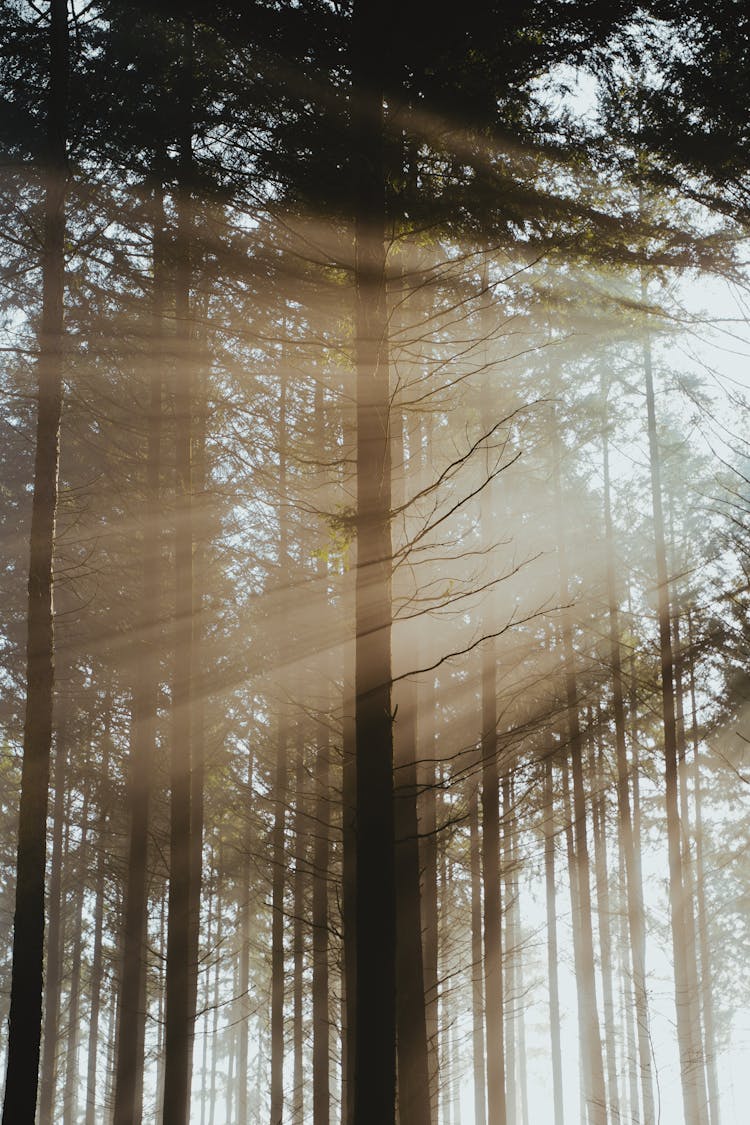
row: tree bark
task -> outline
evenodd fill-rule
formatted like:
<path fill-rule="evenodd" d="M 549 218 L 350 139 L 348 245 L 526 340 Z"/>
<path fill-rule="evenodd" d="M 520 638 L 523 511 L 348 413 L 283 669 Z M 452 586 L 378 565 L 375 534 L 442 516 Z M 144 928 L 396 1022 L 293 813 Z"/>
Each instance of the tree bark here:
<path fill-rule="evenodd" d="M 6 1081 L 2 1125 L 34 1125 L 37 1105 L 42 1019 L 46 843 L 54 684 L 53 563 L 58 488 L 59 436 L 62 406 L 65 210 L 67 182 L 68 21 L 66 0 L 50 0 L 48 95 L 46 137 L 44 224 L 42 259 L 42 314 L 39 334 L 37 420 L 28 581 L 26 695 L 18 839 Z"/>
<path fill-rule="evenodd" d="M 149 360 L 150 371 L 145 484 L 146 518 L 143 536 L 142 615 L 137 623 L 136 642 L 137 674 L 132 706 L 131 753 L 129 788 L 130 828 L 122 941 L 122 966 L 120 979 L 113 1125 L 140 1125 L 142 1114 L 142 1083 L 137 1078 L 143 1067 L 146 1014 L 144 1000 L 148 901 L 147 878 L 149 816 L 152 762 L 156 752 L 160 641 L 160 592 L 159 499 L 164 317 L 163 302 L 164 271 L 162 242 L 164 222 L 163 192 L 160 183 L 155 190 L 155 211 L 153 241 L 154 283 L 152 295 L 153 348 Z"/>
<path fill-rule="evenodd" d="M 636 846 L 631 814 L 629 787 L 629 770 L 625 732 L 624 688 L 621 653 L 619 615 L 615 567 L 614 529 L 612 511 L 609 454 L 609 432 L 606 393 L 603 385 L 602 392 L 604 411 L 602 436 L 603 450 L 604 506 L 607 565 L 607 582 L 610 660 L 612 679 L 617 775 L 618 814 L 621 844 L 625 861 L 627 905 L 638 1035 L 638 1054 L 640 1066 L 643 1118 L 644 1125 L 654 1125 L 655 1117 L 647 989 L 646 985 L 645 916 L 640 868 L 636 858 Z"/>
<path fill-rule="evenodd" d="M 183 32 L 182 88 L 180 92 L 179 189 L 177 205 L 177 251 L 175 293 L 177 329 L 177 374 L 174 400 L 176 485 L 174 659 L 170 761 L 170 830 L 166 986 L 165 1059 L 163 1125 L 186 1125 L 189 1118 L 191 1059 L 193 1041 L 191 947 L 193 897 L 191 872 L 193 812 L 191 806 L 192 775 L 194 578 L 193 573 L 192 437 L 193 387 L 191 312 L 192 246 L 192 204 L 190 190 L 192 175 L 192 103 L 193 25 L 188 17 Z"/>
<path fill-rule="evenodd" d="M 470 851 L 472 980 L 472 1029 L 474 1116 L 476 1125 L 486 1125 L 486 1084 L 484 1022 L 485 1016 L 484 1001 L 482 947 L 482 914 L 478 784 L 474 778 L 470 778 L 469 809 Z"/>
<path fill-rule="evenodd" d="M 695 1032 L 691 1018 L 690 968 L 688 958 L 681 844 L 682 833 L 679 810 L 673 655 L 661 479 L 660 453 L 658 444 L 650 341 L 647 336 L 643 345 L 643 366 L 646 390 L 658 605 L 658 623 L 661 672 L 662 715 L 664 738 L 665 790 L 669 867 L 669 889 L 678 1041 L 684 1110 L 686 1125 L 702 1125 L 705 1121 L 707 1101 L 700 1053 L 696 1051 Z"/>
<path fill-rule="evenodd" d="M 49 926 L 47 938 L 44 1026 L 39 1118 L 41 1125 L 53 1125 L 53 1114 L 57 1068 L 62 956 L 62 878 L 65 811 L 65 782 L 67 766 L 67 716 L 68 704 L 65 693 L 60 693 L 61 705 L 56 739 L 54 782 L 53 834 L 49 896 Z"/>
<path fill-rule="evenodd" d="M 550 754 L 544 759 L 544 842 L 548 972 L 554 1116 L 554 1125 L 564 1125 L 563 1102 L 561 1039 L 560 1027 L 561 1023 L 559 993 L 557 917 L 555 875 L 555 846 L 552 759 Z"/>
<path fill-rule="evenodd" d="M 567 722 L 573 787 L 574 857 L 579 910 L 578 925 L 579 933 L 577 975 L 580 1002 L 579 1013 L 583 1020 L 583 1039 L 585 1051 L 584 1070 L 588 1078 L 587 1111 L 590 1125 L 607 1125 L 607 1110 L 602 1049 L 596 990 L 588 848 L 586 826 L 586 800 L 583 779 L 582 750 L 572 618 L 568 607 L 570 586 L 564 518 L 564 497 L 560 479 L 559 440 L 555 431 L 555 498 L 558 515 L 558 558 L 560 581 L 560 603 L 562 607 L 562 640 Z"/>
<path fill-rule="evenodd" d="M 386 54 L 386 22 L 381 11 L 364 0 L 355 0 L 352 19 L 353 145 L 354 157 L 357 429 L 357 553 L 355 631 L 357 838 L 355 1097 L 354 1125 L 393 1125 L 395 1118 L 395 1041 L 396 942 L 391 677 L 391 596 L 390 397 L 385 272 L 385 183 L 382 67 Z"/>

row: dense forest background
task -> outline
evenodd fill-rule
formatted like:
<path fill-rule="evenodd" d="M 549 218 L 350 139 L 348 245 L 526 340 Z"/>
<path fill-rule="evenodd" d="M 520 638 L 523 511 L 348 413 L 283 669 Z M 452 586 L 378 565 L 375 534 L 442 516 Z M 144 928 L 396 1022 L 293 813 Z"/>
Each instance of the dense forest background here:
<path fill-rule="evenodd" d="M 5 1081 L 3 1124 L 399 1125 L 731 1125 L 747 1119 L 750 1037 L 750 720 L 750 347 L 747 236 L 750 219 L 750 14 L 738 0 L 468 2 L 442 12 L 420 0 L 262 0 L 143 4 L 82 0 L 0 0 L 0 928 L 0 1053 Z"/>

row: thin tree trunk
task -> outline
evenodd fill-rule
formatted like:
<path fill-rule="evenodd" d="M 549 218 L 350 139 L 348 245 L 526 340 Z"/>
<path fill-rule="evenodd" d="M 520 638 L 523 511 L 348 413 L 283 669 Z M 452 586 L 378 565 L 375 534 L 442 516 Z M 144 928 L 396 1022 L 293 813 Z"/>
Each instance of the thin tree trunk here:
<path fill-rule="evenodd" d="M 397 936 L 396 959 L 397 1007 L 398 1118 L 401 1125 L 430 1125 L 430 1103 L 420 893 L 417 750 L 418 734 L 417 685 L 407 677 L 394 686 L 393 701 L 398 717 L 394 727 L 395 795 L 396 928 Z M 406 417 L 393 436 L 392 461 L 398 475 L 393 483 L 393 503 L 398 507 L 404 502 L 403 481 L 407 471 Z M 420 666 L 418 638 L 414 626 L 407 622 L 402 627 L 399 674 L 403 675 Z M 408 597 L 412 590 L 398 591 Z"/>
<path fill-rule="evenodd" d="M 352 19 L 353 144 L 354 158 L 357 427 L 357 507 L 356 642 L 357 903 L 356 934 L 357 951 L 356 1074 L 354 1125 L 393 1125 L 395 1119 L 396 945 L 392 716 L 391 697 L 391 594 L 390 401 L 385 269 L 385 183 L 382 72 L 388 23 L 382 11 L 364 0 L 355 0 Z"/>
<path fill-rule="evenodd" d="M 313 1028 L 313 1125 L 330 1125 L 330 1043 L 328 917 L 328 890 L 330 851 L 330 751 L 325 719 L 318 726 L 315 769 L 315 830 L 313 853 L 312 949 L 313 959 L 312 1006 Z M 323 715 L 327 717 L 328 708 L 324 706 Z"/>
<path fill-rule="evenodd" d="M 582 1005 L 580 1012 L 584 1022 L 585 1072 L 588 1076 L 587 1108 L 590 1125 L 607 1125 L 607 1111 L 602 1050 L 596 990 L 588 848 L 586 826 L 586 801 L 583 781 L 582 746 L 578 706 L 578 694 L 572 620 L 568 605 L 570 588 L 563 506 L 564 500 L 560 478 L 559 441 L 556 435 L 555 476 L 555 497 L 559 519 L 558 532 L 558 556 L 560 579 L 560 603 L 562 607 L 562 637 L 564 673 L 573 793 L 576 880 L 579 909 L 579 956 L 576 976 Z"/>
<path fill-rule="evenodd" d="M 693 781 L 694 789 L 696 854 L 695 858 L 697 917 L 700 959 L 701 1002 L 705 1037 L 705 1048 L 710 1117 L 710 1125 L 720 1125 L 720 1094 L 717 1070 L 717 1045 L 715 1029 L 712 962 L 709 938 L 709 919 L 705 891 L 705 868 L 704 864 L 702 794 L 700 763 L 700 742 L 696 696 L 695 654 L 691 614 L 688 610 L 688 641 L 691 712 L 691 734 L 693 746 Z"/>
<path fill-rule="evenodd" d="M 612 678 L 617 774 L 618 814 L 621 844 L 624 855 L 626 875 L 627 910 L 633 966 L 633 985 L 635 997 L 644 1125 L 654 1125 L 654 1102 L 646 976 L 645 939 L 645 916 L 640 866 L 636 857 L 636 838 L 632 824 L 629 789 L 629 768 L 626 750 L 624 693 L 620 637 L 619 614 L 615 569 L 614 527 L 612 514 L 609 451 L 609 433 L 605 391 L 602 387 L 602 397 L 605 409 L 602 434 L 603 447 L 604 507 L 607 560 L 607 579 L 610 659 Z"/>
<path fill-rule="evenodd" d="M 690 970 L 686 937 L 686 921 L 681 846 L 681 828 L 679 810 L 673 656 L 661 480 L 661 469 L 657 433 L 650 341 L 647 337 L 642 348 L 646 390 L 657 586 L 665 769 L 665 796 L 669 865 L 669 889 L 678 1041 L 684 1110 L 686 1125 L 704 1125 L 707 1102 L 702 1064 L 695 1043 L 695 1032 L 691 1018 Z"/>
<path fill-rule="evenodd" d="M 594 788 L 592 799 L 592 821 L 594 845 L 595 880 L 602 980 L 604 1024 L 604 1043 L 607 1066 L 608 1106 L 614 1122 L 620 1122 L 621 1116 L 615 1031 L 613 965 L 611 928 L 611 915 L 606 840 L 606 797 L 603 790 L 603 774 L 600 747 L 598 761 L 596 756 L 595 733 L 591 730 L 589 736 L 589 770 Z"/>
<path fill-rule="evenodd" d="M 71 960 L 71 977 L 68 1010 L 67 1045 L 63 1099 L 63 1125 L 69 1125 L 77 1119 L 77 1104 L 78 1100 L 80 1027 L 79 1019 L 83 944 L 83 914 L 88 853 L 88 827 L 89 787 L 84 778 L 81 818 L 81 834 L 75 867 L 76 887 L 73 917 L 73 944 Z M 91 744 L 91 726 L 90 722 L 86 746 Z"/>
<path fill-rule="evenodd" d="M 278 742 L 276 772 L 274 784 L 274 823 L 272 843 L 272 884 L 271 1013 L 271 1095 L 270 1118 L 271 1125 L 281 1125 L 283 1118 L 284 1004 L 284 923 L 285 857 L 285 827 L 287 776 L 287 741 L 286 716 L 282 713 Z"/>
<path fill-rule="evenodd" d="M 517 1125 L 517 1054 L 516 1005 L 518 1001 L 516 986 L 517 937 L 516 933 L 513 891 L 513 862 L 512 764 L 504 771 L 501 785 L 502 797 L 502 845 L 503 889 L 505 897 L 504 920 L 505 939 L 503 944 L 504 960 L 504 1033 L 506 1078 L 507 1088 L 506 1113 L 508 1125 Z"/>
<path fill-rule="evenodd" d="M 179 144 L 179 172 L 180 188 L 177 204 L 177 253 L 175 290 L 178 360 L 174 408 L 176 489 L 174 662 L 170 764 L 170 829 L 166 991 L 165 1066 L 163 1125 L 186 1125 L 189 1118 L 191 1062 L 194 1025 L 192 938 L 194 899 L 192 885 L 193 828 L 192 789 L 194 638 L 193 513 L 192 449 L 193 377 L 191 315 L 192 239 L 191 188 L 192 172 L 192 104 L 193 28 L 191 18 L 186 18 L 183 33 L 182 88 L 180 95 L 181 134 Z"/>
<path fill-rule="evenodd" d="M 65 811 L 65 782 L 67 766 L 67 716 L 68 706 L 66 693 L 61 692 L 59 721 L 55 741 L 56 745 L 54 779 L 53 837 L 49 894 L 49 925 L 47 939 L 47 952 L 43 1048 L 39 1115 L 40 1125 L 53 1125 L 53 1115 L 57 1068 L 62 956 L 62 878 Z"/>
<path fill-rule="evenodd" d="M 473 1065 L 474 1117 L 476 1125 L 486 1125 L 486 1083 L 484 1027 L 484 991 L 483 987 L 481 869 L 479 828 L 478 784 L 472 777 L 469 781 L 470 789 L 469 804 L 471 909 L 472 971 L 472 1031 Z"/>
<path fill-rule="evenodd" d="M 85 1125 L 95 1125 L 96 1115 L 100 1102 L 97 1096 L 97 1061 L 99 1038 L 101 995 L 103 972 L 103 938 L 105 902 L 105 845 L 108 809 L 105 800 L 105 786 L 108 782 L 110 763 L 112 706 L 111 688 L 109 684 L 105 702 L 102 761 L 102 777 L 99 782 L 99 804 L 97 828 L 97 851 L 95 885 L 94 926 L 94 935 L 90 987 L 91 993 L 88 1035 L 86 1106 L 85 1115 Z"/>
<path fill-rule="evenodd" d="M 148 899 L 147 878 L 149 813 L 152 763 L 156 751 L 160 636 L 160 590 L 159 501 L 163 344 L 163 247 L 164 205 L 161 184 L 155 190 L 155 212 L 153 242 L 154 282 L 152 297 L 153 346 L 151 354 L 146 459 L 146 519 L 143 537 L 142 612 L 136 635 L 137 673 L 132 710 L 129 794 L 130 829 L 122 943 L 122 967 L 120 980 L 113 1125 L 140 1125 L 142 1114 L 142 1082 L 138 1077 L 143 1068 L 146 1017 L 145 990 Z"/>
<path fill-rule="evenodd" d="M 303 1031 L 304 913 L 304 875 L 306 830 L 304 812 L 305 790 L 304 738 L 301 721 L 297 723 L 294 831 L 295 844 L 293 890 L 293 1071 L 292 1096 L 292 1122 L 302 1122 L 304 1118 Z"/>
<path fill-rule="evenodd" d="M 6 1081 L 2 1125 L 34 1125 L 37 1105 L 42 1019 L 46 843 L 54 684 L 53 560 L 58 489 L 59 438 L 62 404 L 65 203 L 67 180 L 66 142 L 68 75 L 68 20 L 66 0 L 51 0 L 49 34 L 50 55 L 45 172 L 46 179 L 42 260 L 42 312 L 39 336 L 37 425 L 31 521 L 28 588 L 26 698 L 18 838 Z"/>
<path fill-rule="evenodd" d="M 354 686 L 347 670 L 353 666 L 353 651 L 345 661 L 343 696 L 342 823 L 342 906 L 344 933 L 342 956 L 343 960 L 342 1097 L 342 1125 L 353 1125 L 354 1118 L 356 999 L 356 759 L 355 704 Z"/>
<path fill-rule="evenodd" d="M 238 1115 L 239 1125 L 249 1125 L 249 1009 L 251 920 L 250 907 L 250 856 L 251 836 L 248 826 L 245 830 L 244 846 L 241 863 L 241 875 L 240 942 L 239 991 L 241 1015 L 239 1034 L 238 1086 Z M 250 810 L 253 806 L 254 759 L 251 751 L 248 757 L 246 809 Z M 206 1080 L 204 1063 L 204 1086 Z"/>
<path fill-rule="evenodd" d="M 429 684 L 417 686 L 419 723 L 418 730 L 421 747 L 418 775 L 420 792 L 419 800 L 422 883 L 423 969 L 425 993 L 425 1020 L 427 1043 L 431 1120 L 437 1123 L 438 1109 L 439 1065 L 438 980 L 438 854 L 435 764 L 436 755 L 435 698 L 434 679 Z M 480 961 L 477 971 L 481 974 L 482 966 Z"/>
<path fill-rule="evenodd" d="M 555 848 L 552 758 L 549 754 L 544 761 L 544 840 L 548 972 L 554 1115 L 554 1125 L 564 1125 L 561 1041 L 561 1023 L 559 993 L 557 916 L 555 876 Z"/>

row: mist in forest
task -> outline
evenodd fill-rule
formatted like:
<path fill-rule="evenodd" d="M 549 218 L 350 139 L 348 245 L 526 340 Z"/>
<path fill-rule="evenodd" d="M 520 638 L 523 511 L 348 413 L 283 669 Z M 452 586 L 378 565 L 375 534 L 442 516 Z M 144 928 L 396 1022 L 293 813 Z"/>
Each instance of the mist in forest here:
<path fill-rule="evenodd" d="M 0 688 L 0 1051 L 4 1125 L 740 1125 L 750 1092 L 749 715 L 748 287 L 750 22 L 734 2 L 482 4 L 441 15 L 418 0 L 377 7 L 366 0 L 189 4 L 0 0 Z"/>

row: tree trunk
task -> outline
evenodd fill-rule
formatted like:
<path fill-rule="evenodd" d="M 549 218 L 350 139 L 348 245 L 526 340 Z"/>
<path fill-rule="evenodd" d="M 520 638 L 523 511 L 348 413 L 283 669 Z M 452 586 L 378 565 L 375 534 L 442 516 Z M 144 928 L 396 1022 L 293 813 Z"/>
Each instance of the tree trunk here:
<path fill-rule="evenodd" d="M 579 912 L 578 921 L 579 938 L 576 976 L 579 992 L 579 1013 L 583 1020 L 583 1040 L 585 1052 L 584 1071 L 588 1078 L 587 1109 L 590 1125 L 606 1125 L 607 1115 L 605 1084 L 596 990 L 588 848 L 586 826 L 586 801 L 583 781 L 582 746 L 578 706 L 578 694 L 572 619 L 568 606 L 570 595 L 564 515 L 564 498 L 560 479 L 559 440 L 555 432 L 555 498 L 558 514 L 558 556 L 560 580 L 560 603 L 562 607 L 562 639 L 567 723 L 569 738 L 571 771 L 573 783 L 574 855 Z"/>
<path fill-rule="evenodd" d="M 517 1125 L 517 1052 L 516 1005 L 518 1001 L 516 986 L 516 967 L 517 945 L 513 890 L 513 825 L 512 802 L 512 767 L 510 763 L 503 772 L 501 788 L 502 794 L 502 845 L 503 889 L 505 897 L 504 920 L 505 939 L 503 943 L 504 959 L 504 1030 L 506 1081 L 507 1085 L 506 1112 L 508 1125 Z"/>
<path fill-rule="evenodd" d="M 705 1050 L 709 1100 L 710 1125 L 720 1125 L 720 1094 L 717 1070 L 717 1046 L 715 1029 L 712 962 L 709 935 L 709 917 L 706 900 L 703 837 L 702 791 L 700 765 L 700 742 L 696 696 L 695 653 L 691 614 L 688 610 L 688 641 L 691 712 L 691 735 L 693 746 L 693 782 L 694 786 L 696 854 L 695 859 L 697 920 L 700 960 L 701 1002 L 705 1039 Z"/>
<path fill-rule="evenodd" d="M 422 876 L 421 893 L 423 937 L 423 967 L 425 994 L 425 1019 L 427 1043 L 431 1118 L 434 1123 L 438 1120 L 439 1056 L 438 992 L 438 854 L 435 761 L 437 755 L 435 722 L 436 716 L 434 678 L 427 685 L 417 685 L 420 749 L 420 759 L 418 763 L 421 861 Z M 482 973 L 481 958 L 476 972 Z"/>
<path fill-rule="evenodd" d="M 356 940 L 355 1125 L 393 1125 L 395 1118 L 395 945 L 396 941 L 391 678 L 391 595 L 390 400 L 385 270 L 385 188 L 382 67 L 386 52 L 387 22 L 382 11 L 363 0 L 354 0 L 352 29 L 353 41 L 352 65 L 354 136 L 357 441 L 357 512 L 356 633 L 356 798 L 357 866 Z"/>
<path fill-rule="evenodd" d="M 240 906 L 240 946 L 239 979 L 240 1017 L 238 1055 L 238 1123 L 249 1122 L 249 1032 L 250 1010 L 249 1006 L 251 921 L 250 910 L 250 832 L 246 829 L 241 863 Z M 251 809 L 253 802 L 253 775 L 254 765 L 252 753 L 248 760 L 247 793 L 246 809 Z M 204 1065 L 204 1087 L 206 1081 Z"/>
<path fill-rule="evenodd" d="M 193 894 L 191 886 L 192 826 L 191 792 L 194 590 L 193 572 L 192 439 L 193 383 L 191 333 L 192 220 L 190 190 L 192 175 L 192 105 L 193 31 L 191 19 L 185 20 L 180 107 L 182 133 L 179 144 L 179 191 L 177 203 L 177 252 L 175 294 L 177 329 L 177 374 L 174 400 L 176 485 L 174 662 L 170 756 L 170 835 L 166 983 L 165 1061 L 163 1125 L 186 1125 L 189 1118 L 191 1057 L 193 1039 L 191 950 Z"/>
<path fill-rule="evenodd" d="M 319 724 L 315 768 L 315 831 L 313 851 L 312 951 L 313 957 L 312 1006 L 313 1026 L 313 1125 L 330 1125 L 330 1044 L 328 922 L 328 893 L 330 850 L 330 753 L 325 719 Z M 323 708 L 323 715 L 327 718 L 328 706 Z"/>
<path fill-rule="evenodd" d="M 62 956 L 62 878 L 65 811 L 65 782 L 67 766 L 67 717 L 68 705 L 66 693 L 60 692 L 61 703 L 59 721 L 55 741 L 56 745 L 54 779 L 53 837 L 49 894 L 49 926 L 47 938 L 47 952 L 43 1047 L 39 1117 L 41 1125 L 53 1125 L 53 1116 L 57 1068 Z"/>
<path fill-rule="evenodd" d="M 625 861 L 626 877 L 627 911 L 633 967 L 633 976 L 638 1034 L 638 1052 L 640 1067 L 644 1125 L 654 1125 L 654 1102 L 646 973 L 645 944 L 645 916 L 640 866 L 636 858 L 636 838 L 632 824 L 629 789 L 629 768 L 626 750 L 624 692 L 620 638 L 619 613 L 615 568 L 614 528 L 612 515 L 609 455 L 609 434 L 606 395 L 603 386 L 602 397 L 605 410 L 602 429 L 603 457 L 605 533 L 606 539 L 610 665 L 611 663 L 617 770 L 618 815 L 621 843 Z"/>
<path fill-rule="evenodd" d="M 559 993 L 557 917 L 555 877 L 555 846 L 552 759 L 549 754 L 544 761 L 544 841 L 548 971 L 552 1068 L 554 1113 L 554 1125 L 564 1125 L 563 1104 L 561 1040 L 560 1027 L 561 1023 Z"/>
<path fill-rule="evenodd" d="M 478 782 L 470 777 L 469 812 L 470 846 L 471 923 L 472 973 L 472 1031 L 473 1065 L 474 1115 L 475 1125 L 486 1125 L 486 1088 L 484 1022 L 485 1015 L 482 964 L 482 914 L 478 790 Z"/>
<path fill-rule="evenodd" d="M 90 1007 L 88 1037 L 85 1125 L 95 1125 L 96 1113 L 99 1102 L 97 1095 L 97 1056 L 98 1052 L 101 996 L 103 973 L 103 942 L 105 899 L 105 873 L 106 835 L 108 808 L 105 799 L 105 787 L 108 783 L 110 764 L 112 704 L 111 685 L 108 685 L 105 706 L 102 760 L 102 776 L 99 782 L 99 803 L 97 829 L 97 846 L 94 917 L 94 935 L 90 987 Z"/>
<path fill-rule="evenodd" d="M 63 1125 L 69 1125 L 77 1119 L 77 1099 L 79 1079 L 78 1064 L 80 1037 L 79 1015 L 80 1003 L 83 941 L 83 912 L 87 869 L 89 792 L 88 786 L 84 781 L 81 814 L 81 835 L 75 865 L 75 906 L 73 914 L 73 922 L 71 968 L 71 978 L 68 1009 L 67 1046 L 65 1069 L 65 1081 L 63 1095 Z M 91 722 L 89 728 L 86 743 L 88 747 L 91 743 Z"/>
<path fill-rule="evenodd" d="M 601 967 L 605 1039 L 604 1043 L 607 1066 L 608 1106 L 614 1123 L 621 1120 L 615 1028 L 612 936 L 611 931 L 611 917 L 606 839 L 606 798 L 603 788 L 604 782 L 600 747 L 597 761 L 595 742 L 595 730 L 589 730 L 589 770 L 594 790 L 591 806 L 594 847 L 595 881 Z"/>
<path fill-rule="evenodd" d="M 647 337 L 642 348 L 646 390 L 657 586 L 658 590 L 658 613 L 665 765 L 665 796 L 669 865 L 669 889 L 678 1041 L 684 1110 L 686 1125 L 704 1124 L 707 1103 L 703 1069 L 695 1041 L 695 1031 L 691 1019 L 690 968 L 688 961 L 677 772 L 677 746 L 674 687 L 674 667 L 662 497 L 660 456 L 657 435 L 650 341 Z"/>
<path fill-rule="evenodd" d="M 304 735 L 300 718 L 297 725 L 294 830 L 295 845 L 293 889 L 293 1071 L 292 1096 L 292 1122 L 304 1121 L 303 1028 L 304 915 L 305 910 L 304 891 L 305 840 L 307 835 L 304 812 L 305 792 Z"/>
<path fill-rule="evenodd" d="M 6 1077 L 2 1125 L 34 1125 L 37 1105 L 42 1019 L 46 843 L 54 684 L 53 560 L 58 489 L 59 441 L 62 401 L 65 206 L 67 173 L 66 139 L 68 76 L 68 21 L 66 0 L 50 0 L 49 87 L 46 130 L 45 191 L 42 261 L 42 312 L 39 336 L 37 420 L 28 581 L 26 699 L 17 855 L 16 885 Z"/>
<path fill-rule="evenodd" d="M 273 790 L 274 798 L 274 822 L 272 842 L 272 890 L 271 1007 L 271 1096 L 270 1119 L 271 1125 L 281 1125 L 283 1116 L 284 1004 L 284 903 L 285 877 L 285 824 L 287 781 L 287 742 L 286 717 L 282 714 L 278 738 L 276 773 Z"/>
<path fill-rule="evenodd" d="M 159 541 L 160 509 L 159 501 L 163 344 L 163 287 L 164 283 L 163 252 L 164 203 L 162 187 L 156 186 L 153 244 L 154 282 L 152 295 L 153 313 L 153 350 L 150 356 L 149 403 L 147 421 L 146 480 L 146 518 L 143 537 L 142 612 L 136 632 L 137 674 L 132 706 L 131 755 L 129 790 L 130 829 L 122 942 L 122 966 L 120 979 L 113 1125 L 140 1125 L 142 1114 L 142 1082 L 137 1078 L 143 1067 L 146 1013 L 145 1008 L 146 940 L 148 905 L 147 875 L 149 816 L 152 762 L 156 751 L 160 639 L 160 552 Z"/>

